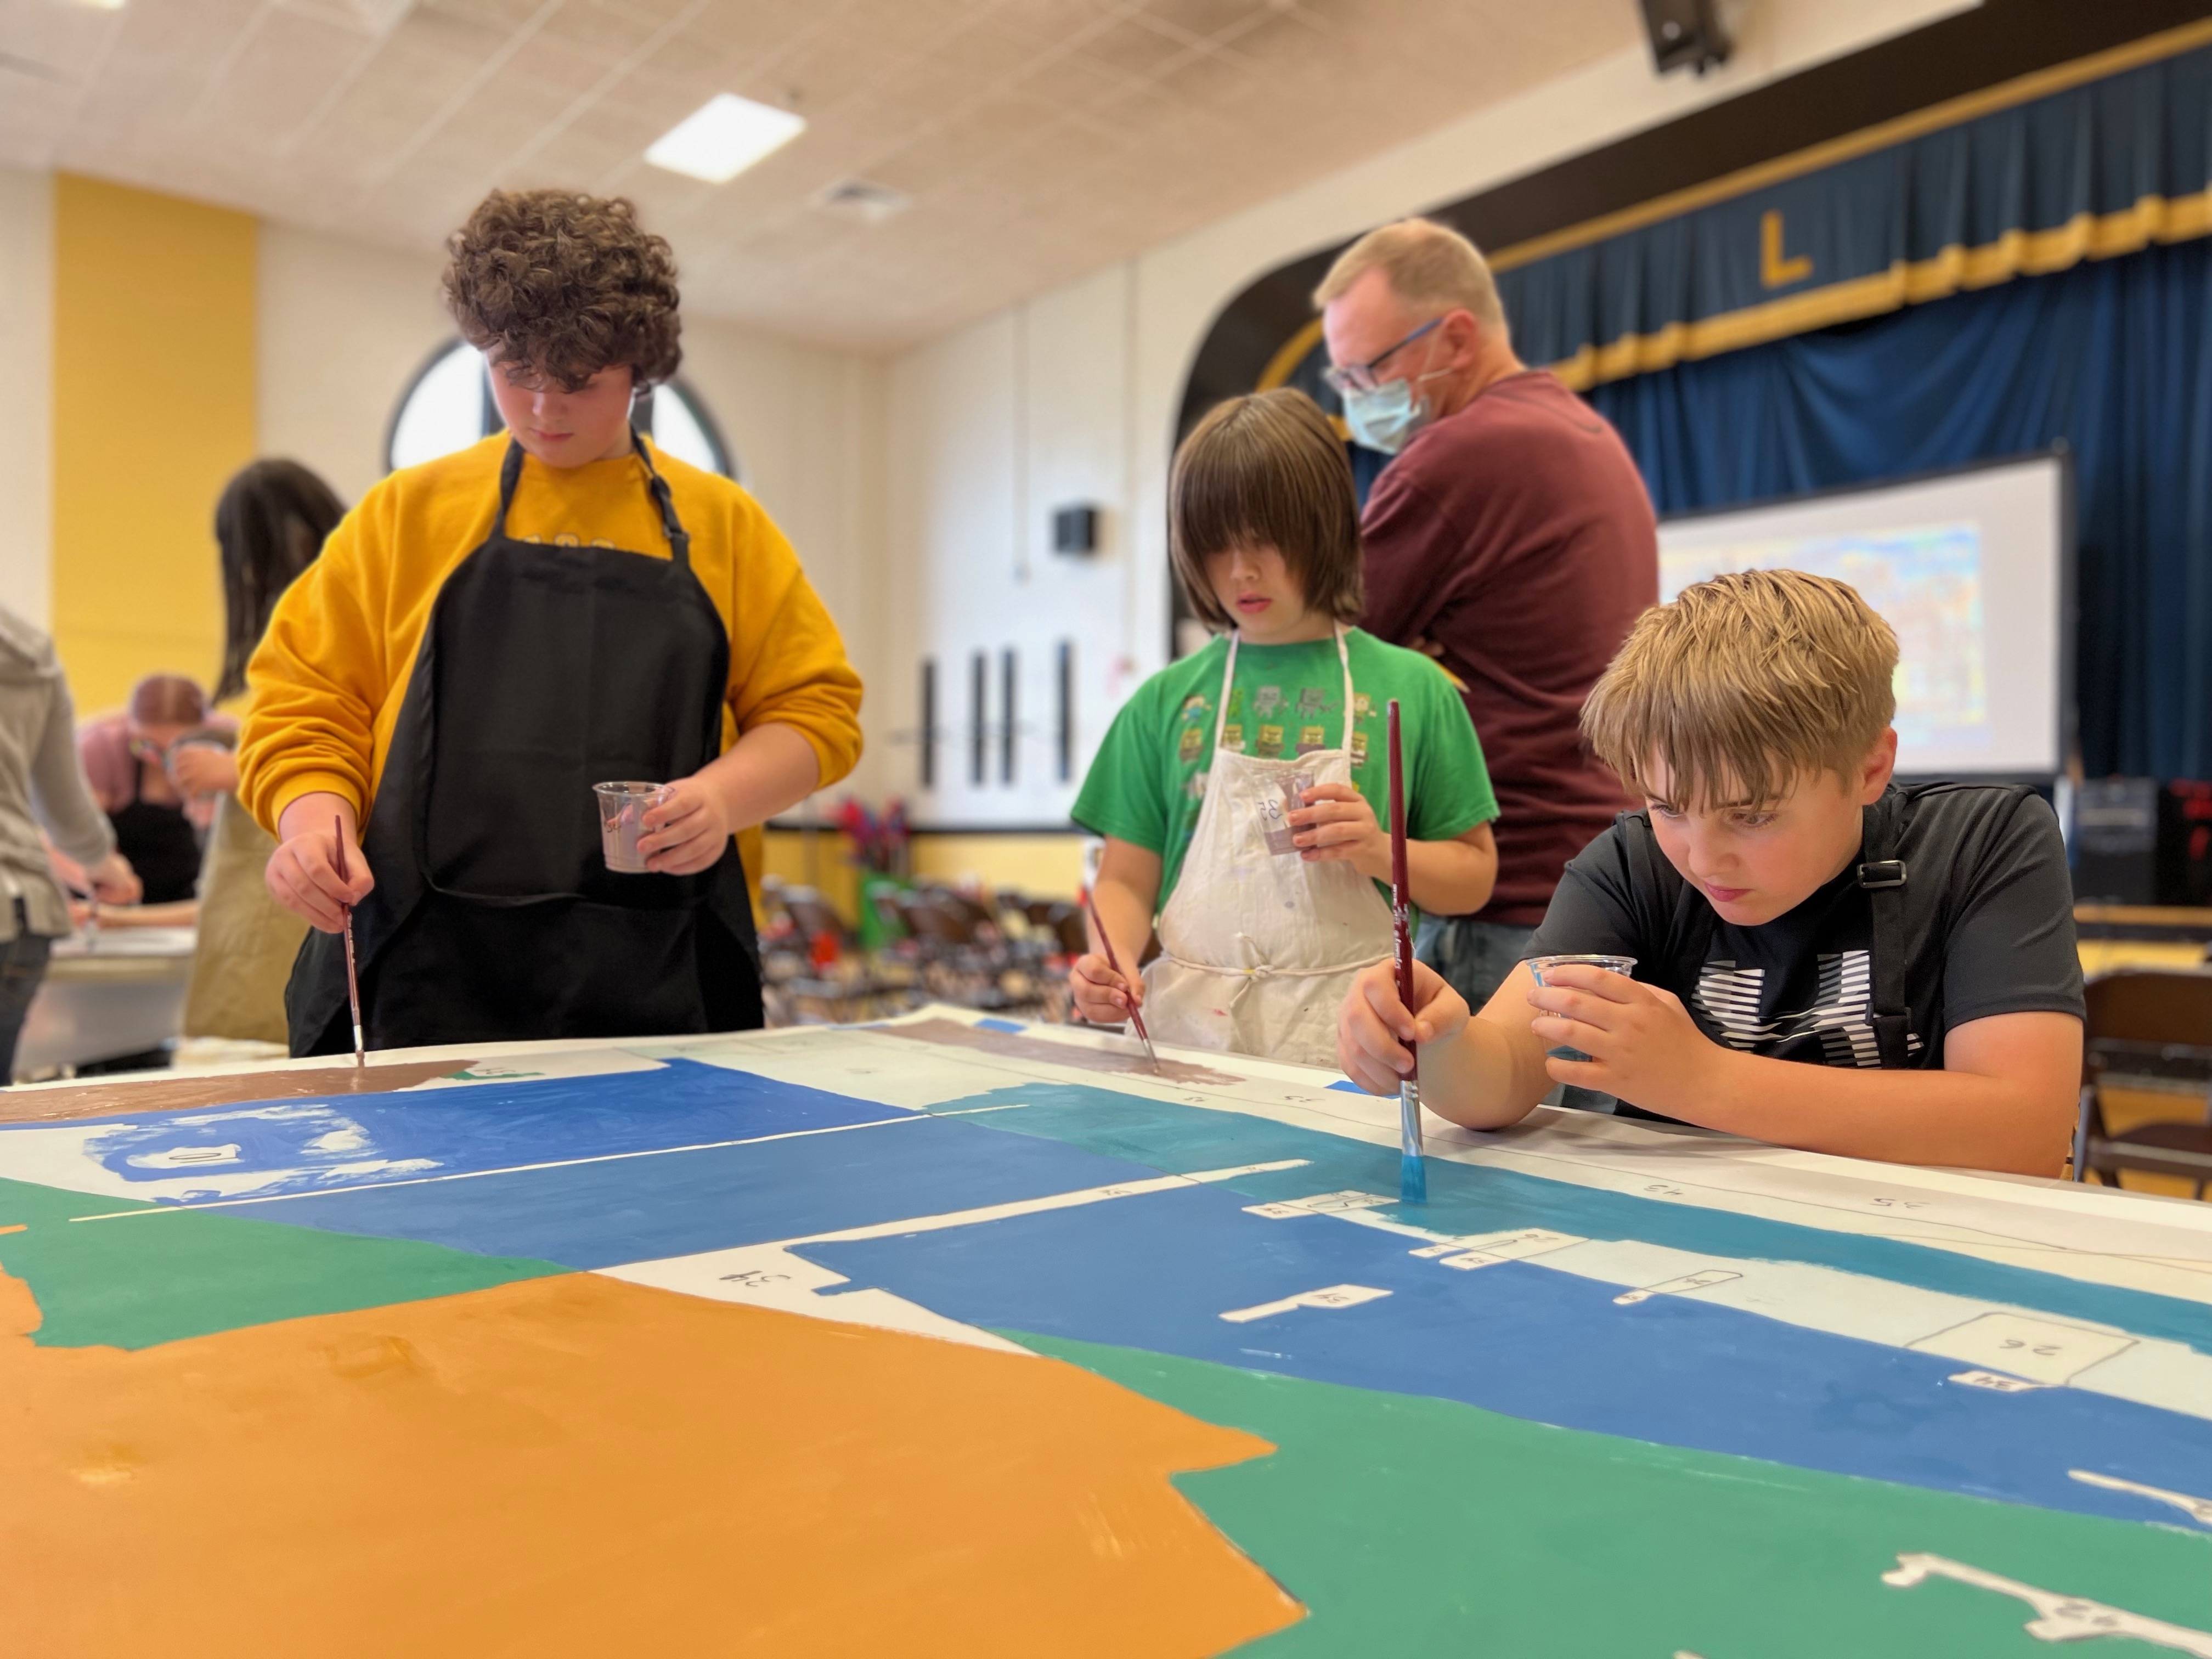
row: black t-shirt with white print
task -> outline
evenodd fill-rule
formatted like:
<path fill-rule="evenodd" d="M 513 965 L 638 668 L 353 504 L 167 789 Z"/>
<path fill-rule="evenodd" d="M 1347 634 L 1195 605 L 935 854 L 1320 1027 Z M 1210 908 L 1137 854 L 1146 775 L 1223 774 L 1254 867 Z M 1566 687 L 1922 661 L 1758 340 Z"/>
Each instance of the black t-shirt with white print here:
<path fill-rule="evenodd" d="M 1881 1064 L 1872 1022 L 1874 895 L 1858 883 L 1859 856 L 1791 911 L 1756 927 L 1723 921 L 1701 891 L 1681 878 L 1659 848 L 1646 811 L 1623 814 L 1570 864 L 1526 955 L 1601 951 L 1637 957 L 1635 978 L 1674 992 L 1711 1038 L 1746 1052 L 1807 1063 L 1873 1067 Z M 2084 1005 L 2064 846 L 2049 805 L 2022 790 L 1984 786 L 1936 784 L 1891 791 L 1868 816 L 1889 855 L 1906 866 L 1901 908 L 1908 1066 L 1941 1068 L 1946 1033 L 1966 1022 L 2011 1012 L 2055 1012 L 2082 1016 Z"/>

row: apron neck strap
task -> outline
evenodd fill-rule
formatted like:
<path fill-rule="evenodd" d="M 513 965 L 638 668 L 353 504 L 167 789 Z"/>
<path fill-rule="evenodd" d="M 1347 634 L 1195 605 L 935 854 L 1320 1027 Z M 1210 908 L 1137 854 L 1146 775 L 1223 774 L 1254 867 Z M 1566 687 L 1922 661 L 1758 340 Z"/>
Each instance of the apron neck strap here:
<path fill-rule="evenodd" d="M 664 531 L 671 546 L 672 561 L 678 568 L 688 568 L 690 538 L 678 516 L 668 484 L 654 466 L 641 435 L 632 428 L 632 447 L 647 471 L 648 492 L 658 508 Z"/>
<path fill-rule="evenodd" d="M 504 538 L 507 532 L 507 521 L 521 471 L 524 452 L 517 441 L 511 437 L 503 459 L 500 477 L 500 493 L 497 516 L 493 528 L 495 535 Z"/>
<path fill-rule="evenodd" d="M 677 568 L 688 569 L 690 538 L 678 516 L 668 484 L 654 467 L 641 435 L 632 428 L 631 447 L 646 469 L 648 493 L 657 509 Z M 506 538 L 507 519 L 522 467 L 524 452 L 520 443 L 511 438 L 501 470 L 499 505 L 493 534 Z"/>
<path fill-rule="evenodd" d="M 1340 745 L 1349 756 L 1355 728 L 1352 677 L 1350 670 L 1346 628 L 1340 621 L 1334 624 L 1334 636 L 1342 672 L 1344 722 Z M 1231 692 L 1241 630 L 1231 631 L 1221 689 L 1218 699 L 1217 721 L 1212 749 L 1219 750 L 1225 732 L 1226 714 Z"/>
<path fill-rule="evenodd" d="M 1233 629 L 1229 635 L 1222 685 L 1218 697 L 1217 722 L 1209 755 L 1220 749 L 1225 732 L 1226 714 L 1231 696 L 1241 633 Z"/>
<path fill-rule="evenodd" d="M 1354 686 L 1350 668 L 1346 628 L 1340 620 L 1334 626 L 1334 637 L 1343 676 L 1343 731 L 1340 745 L 1349 758 L 1352 755 L 1355 726 Z"/>

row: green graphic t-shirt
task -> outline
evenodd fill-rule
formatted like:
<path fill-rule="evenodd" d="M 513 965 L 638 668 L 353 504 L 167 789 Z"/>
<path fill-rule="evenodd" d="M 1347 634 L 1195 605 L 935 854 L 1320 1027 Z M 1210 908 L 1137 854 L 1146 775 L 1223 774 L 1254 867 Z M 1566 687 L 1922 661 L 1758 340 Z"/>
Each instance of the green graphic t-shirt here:
<path fill-rule="evenodd" d="M 1194 836 L 1206 783 L 1227 647 L 1225 635 L 1147 680 L 1121 708 L 1097 751 L 1071 814 L 1079 825 L 1158 853 L 1164 863 L 1159 906 L 1164 908 Z M 1354 629 L 1346 635 L 1356 705 L 1352 746 L 1352 778 L 1388 830 L 1387 706 L 1400 701 L 1411 838 L 1423 841 L 1450 840 L 1498 815 L 1478 738 L 1458 693 L 1435 662 Z M 1343 740 L 1343 673 L 1333 638 L 1288 645 L 1241 645 L 1222 738 L 1223 747 L 1270 759 L 1338 746 Z"/>

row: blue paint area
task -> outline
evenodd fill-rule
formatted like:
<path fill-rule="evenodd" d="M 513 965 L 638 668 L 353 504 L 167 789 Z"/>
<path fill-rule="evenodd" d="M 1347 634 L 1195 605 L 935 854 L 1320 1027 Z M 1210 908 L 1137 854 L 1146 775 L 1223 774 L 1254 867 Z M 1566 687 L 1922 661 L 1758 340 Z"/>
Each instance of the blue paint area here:
<path fill-rule="evenodd" d="M 679 1060 L 663 1071 L 330 1101 L 386 1158 L 421 1155 L 465 1178 L 328 1189 L 255 1206 L 256 1219 L 596 1268 L 941 1214 L 1175 1173 L 1301 1158 L 1301 1168 L 929 1233 L 805 1248 L 828 1267 L 969 1322 L 1151 1350 L 1391 1393 L 1437 1395 L 1539 1421 L 2142 1522 L 2142 1501 L 2067 1480 L 2075 1467 L 2185 1491 L 2212 1490 L 2212 1425 L 2063 1388 L 2009 1396 L 1946 1382 L 1963 1365 L 1668 1296 L 1616 1307 L 1617 1287 L 1522 1263 L 1462 1272 L 1409 1255 L 1413 1242 L 1317 1216 L 1274 1222 L 1246 1214 L 1244 1205 L 1346 1188 L 1389 1194 L 1401 1152 L 1252 1116 L 1153 1102 L 1096 1085 L 1030 1083 L 914 1114 Z M 1727 1256 L 1798 1261 L 2203 1343 L 2205 1310 L 1929 1250 L 1438 1161 L 1427 1170 L 1429 1201 L 1407 1218 L 1453 1234 L 1534 1225 Z M 214 1114 L 123 1121 L 99 1142 L 102 1159 L 156 1154 Z M 1392 1291 L 1361 1307 L 1296 1310 L 1232 1325 L 1219 1314 L 1340 1283 Z M 252 1127 L 252 1164 L 295 1180 L 307 1120 L 240 1119 Z M 727 1140 L 748 1143 L 545 1169 L 512 1166 Z"/>
<path fill-rule="evenodd" d="M 1028 1029 L 1020 1023 L 994 1018 L 982 1018 L 975 1022 L 975 1028 L 980 1029 L 1010 1033 L 1020 1033 Z"/>
<path fill-rule="evenodd" d="M 1898 1241 L 1820 1229 L 1550 1181 L 1524 1174 L 1436 1159 L 1428 1162 L 1428 1201 L 1416 1212 L 1388 1211 L 1414 1224 L 1458 1236 L 1537 1226 L 1600 1239 L 1637 1239 L 1701 1254 L 1810 1263 L 1922 1288 L 2107 1324 L 2212 1352 L 2212 1308 L 2159 1295 L 2087 1283 Z M 1380 1195 L 1398 1190 L 1400 1151 L 1243 1115 L 1160 1103 L 1093 1085 L 1039 1083 L 1011 1087 L 933 1108 L 939 1111 L 1021 1100 L 1026 1109 L 972 1119 L 1000 1132 L 1053 1137 L 1104 1155 L 1180 1172 L 1295 1158 L 1309 1160 L 1306 1168 L 1237 1178 L 1228 1185 L 1254 1199 L 1278 1200 L 1354 1188 Z"/>
<path fill-rule="evenodd" d="M 166 1196 L 163 1201 L 322 1190 L 443 1174 L 722 1141 L 904 1116 L 903 1109 L 677 1058 L 652 1071 L 474 1085 L 464 1089 L 254 1103 L 115 1120 L 118 1127 L 88 1143 L 87 1152 L 108 1171 L 132 1182 L 174 1182 L 202 1168 L 233 1177 L 243 1171 L 267 1174 L 261 1185 Z M 196 1156 L 234 1147 L 221 1161 L 198 1162 Z"/>
<path fill-rule="evenodd" d="M 1342 1079 L 1326 1085 L 1330 1090 L 1364 1095 L 1367 1091 L 1356 1084 L 1347 1079 Z"/>
<path fill-rule="evenodd" d="M 333 1231 L 421 1240 L 486 1255 L 526 1256 L 588 1270 L 992 1205 L 1153 1176 L 1157 1171 L 1048 1139 L 993 1133 L 974 1119 L 944 1119 L 917 1113 L 908 1121 L 795 1139 L 589 1164 L 277 1200 L 235 1213 Z"/>
<path fill-rule="evenodd" d="M 1617 1286 L 1519 1262 L 1463 1271 L 1409 1255 L 1410 1240 L 1320 1216 L 1270 1221 L 1243 1212 L 1244 1195 L 1215 1186 L 1133 1197 L 905 1237 L 803 1246 L 799 1253 L 865 1286 L 881 1287 L 965 1322 L 1158 1352 L 1364 1389 L 1452 1399 L 1539 1422 L 2141 1522 L 2148 1519 L 2142 1501 L 2070 1480 L 2066 1471 L 2081 1467 L 2182 1491 L 2212 1491 L 2212 1423 L 2063 1388 L 2008 1395 L 1947 1382 L 1961 1363 L 1814 1331 L 1668 1295 L 1621 1308 Z M 1232 1324 L 1219 1315 L 1346 1283 L 1390 1291 L 1352 1308 L 1290 1310 Z"/>
<path fill-rule="evenodd" d="M 1425 1157 L 1419 1154 L 1401 1154 L 1400 1195 L 1401 1204 L 1412 1206 L 1426 1206 L 1428 1191 Z"/>

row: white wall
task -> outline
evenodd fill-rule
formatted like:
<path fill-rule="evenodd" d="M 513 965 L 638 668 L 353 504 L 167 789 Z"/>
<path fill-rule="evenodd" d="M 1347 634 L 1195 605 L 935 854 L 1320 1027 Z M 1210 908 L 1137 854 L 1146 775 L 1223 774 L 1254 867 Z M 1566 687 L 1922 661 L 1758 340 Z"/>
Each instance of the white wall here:
<path fill-rule="evenodd" d="M 425 362 L 455 333 L 438 294 L 440 262 L 432 257 L 360 245 L 265 222 L 259 228 L 258 282 L 258 421 L 260 453 L 296 459 L 322 475 L 349 505 L 383 475 L 387 429 L 399 397 Z"/>
<path fill-rule="evenodd" d="M 877 711 L 881 684 L 872 667 L 882 652 L 885 434 L 885 366 L 880 359 L 798 343 L 708 318 L 690 317 L 684 325 L 683 375 L 708 405 L 734 453 L 744 481 L 785 532 L 843 635 L 848 654 L 866 679 L 869 746 L 854 776 L 831 793 L 852 791 L 876 799 L 890 787 L 882 774 L 885 726 Z"/>
<path fill-rule="evenodd" d="M 44 629 L 51 625 L 52 337 L 52 195 L 51 176 L 0 167 L 0 362 L 7 369 L 0 382 L 0 603 Z"/>
<path fill-rule="evenodd" d="M 971 785 L 967 767 L 968 655 L 977 647 L 994 652 L 992 719 L 997 720 L 995 650 L 1014 643 L 1041 666 L 1060 629 L 1075 630 L 1084 665 L 1076 781 L 1126 691 L 1165 661 L 1169 610 L 1164 509 L 1166 467 L 1187 370 L 1215 315 L 1246 285 L 1275 266 L 1392 218 L 1430 210 L 1972 4 L 1955 0 L 1759 0 L 1742 17 L 1735 58 L 1710 76 L 1656 77 L 1643 50 L 1627 51 L 909 353 L 892 365 L 885 626 L 870 658 L 870 740 L 880 758 L 868 781 L 908 799 L 920 823 L 1041 825 L 1064 820 L 1075 789 L 1045 778 L 1043 732 L 1028 740 L 1016 785 Z M 1016 521 L 1028 546 L 1042 546 L 1051 506 L 1086 491 L 1108 508 L 1111 531 L 1103 556 L 1080 569 L 1042 553 L 1018 568 Z M 936 790 L 921 791 L 912 743 L 884 740 L 914 730 L 919 662 L 932 654 L 939 661 L 940 757 Z M 1051 710 L 1024 685 L 1021 712 L 1031 721 Z"/>
<path fill-rule="evenodd" d="M 1044 823 L 1061 818 L 1111 709 L 1130 685 L 1138 653 L 1128 634 L 1133 574 L 1127 353 L 1132 298 L 1128 267 L 1117 266 L 902 358 L 890 374 L 891 471 L 886 627 L 872 660 L 870 736 L 885 792 L 918 799 L 920 659 L 932 654 L 937 665 L 938 787 L 926 798 L 931 821 L 940 823 Z M 1105 506 L 1099 552 L 1085 557 L 1051 551 L 1052 509 L 1086 501 Z M 1058 779 L 1058 647 L 1073 643 L 1076 749 L 1070 782 Z M 1018 659 L 1014 781 L 1002 781 L 1002 653 L 1012 649 Z M 972 658 L 987 657 L 985 782 L 972 775 Z"/>

